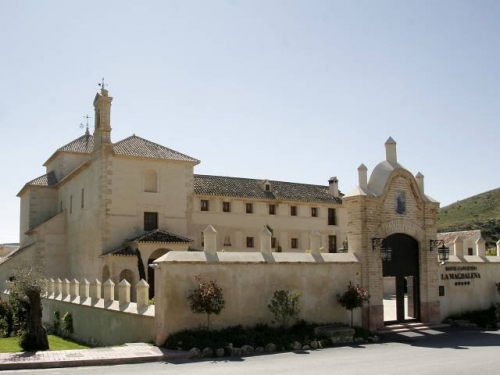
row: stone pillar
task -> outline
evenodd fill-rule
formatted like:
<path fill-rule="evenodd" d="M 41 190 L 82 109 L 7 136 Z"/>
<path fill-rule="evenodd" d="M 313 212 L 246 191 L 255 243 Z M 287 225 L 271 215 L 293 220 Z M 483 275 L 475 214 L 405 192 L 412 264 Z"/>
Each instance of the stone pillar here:
<path fill-rule="evenodd" d="M 211 253 L 216 253 L 217 251 L 217 232 L 212 225 L 208 225 L 206 229 L 203 231 L 204 237 L 204 252 Z"/>
<path fill-rule="evenodd" d="M 63 297 L 70 295 L 70 282 L 69 280 L 65 278 L 63 281 L 62 286 L 62 293 Z"/>
<path fill-rule="evenodd" d="M 417 184 L 422 195 L 424 195 L 424 175 L 421 173 L 419 171 L 415 177 Z"/>
<path fill-rule="evenodd" d="M 95 279 L 91 284 L 90 293 L 90 297 L 98 299 L 102 298 L 101 297 L 101 289 L 102 283 L 97 279 Z"/>
<path fill-rule="evenodd" d="M 358 180 L 359 187 L 363 190 L 367 190 L 367 185 L 368 181 L 367 174 L 367 167 L 363 164 L 361 164 L 358 168 Z"/>
<path fill-rule="evenodd" d="M 61 295 L 62 291 L 62 282 L 59 278 L 55 280 L 55 295 L 57 296 Z"/>
<path fill-rule="evenodd" d="M 52 278 L 51 277 L 48 281 L 48 288 L 47 286 L 48 293 L 50 297 L 53 297 L 55 293 L 55 280 Z"/>
<path fill-rule="evenodd" d="M 309 236 L 310 242 L 310 249 L 312 254 L 320 254 L 321 236 L 319 232 L 315 229 L 316 230 L 313 230 Z"/>
<path fill-rule="evenodd" d="M 137 307 L 143 306 L 149 304 L 149 284 L 143 279 L 141 279 L 136 285 L 137 303 Z"/>
<path fill-rule="evenodd" d="M 480 257 L 485 257 L 486 254 L 485 241 L 481 236 L 476 242 L 476 255 Z"/>
<path fill-rule="evenodd" d="M 498 257 L 500 257 L 500 241 L 499 239 L 496 243 L 497 250 L 496 255 Z"/>
<path fill-rule="evenodd" d="M 103 285 L 103 296 L 105 301 L 113 301 L 114 299 L 114 289 L 115 285 L 113 281 L 110 279 L 108 279 Z"/>
<path fill-rule="evenodd" d="M 391 163 L 397 163 L 397 157 L 396 142 L 391 138 L 393 137 L 389 137 L 385 144 L 386 150 L 386 161 L 390 162 Z"/>
<path fill-rule="evenodd" d="M 73 296 L 77 297 L 80 295 L 79 290 L 79 282 L 77 279 L 73 279 L 70 286 L 70 294 Z"/>
<path fill-rule="evenodd" d="M 462 257 L 463 255 L 463 241 L 461 238 L 457 237 L 456 237 L 453 243 L 453 254 L 456 256 Z"/>
<path fill-rule="evenodd" d="M 260 242 L 261 252 L 264 253 L 271 253 L 271 241 L 272 235 L 267 226 L 264 226 L 262 232 L 261 230 L 260 238 Z"/>
<path fill-rule="evenodd" d="M 83 298 L 88 298 L 90 295 L 90 283 L 85 277 L 80 285 L 80 296 Z"/>
<path fill-rule="evenodd" d="M 124 279 L 118 284 L 119 292 L 119 303 L 121 304 L 126 303 L 130 303 L 130 294 L 131 284 L 125 279 Z"/>

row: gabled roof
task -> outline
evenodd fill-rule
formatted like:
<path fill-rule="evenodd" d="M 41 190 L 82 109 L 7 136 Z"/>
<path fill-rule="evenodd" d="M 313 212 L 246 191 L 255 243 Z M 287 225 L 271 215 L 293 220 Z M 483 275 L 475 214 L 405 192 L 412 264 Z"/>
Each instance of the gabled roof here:
<path fill-rule="evenodd" d="M 133 135 L 114 144 L 113 147 L 115 154 L 120 155 L 144 157 L 170 160 L 185 161 L 199 163 L 200 161 L 196 159 L 168 148 L 134 135 Z"/>
<path fill-rule="evenodd" d="M 113 149 L 115 154 L 119 155 L 143 157 L 168 160 L 186 161 L 198 164 L 200 161 L 196 159 L 171 149 L 137 136 L 135 134 L 131 136 L 113 144 Z M 55 157 L 58 153 L 62 152 L 77 153 L 89 155 L 92 153 L 94 145 L 94 136 L 87 133 L 86 134 L 59 148 L 48 160 L 44 165 L 45 165 Z"/>
<path fill-rule="evenodd" d="M 53 171 L 49 172 L 49 173 L 36 178 L 26 183 L 26 185 L 33 186 L 41 186 L 50 187 L 55 185 L 59 182 L 58 181 Z"/>
<path fill-rule="evenodd" d="M 203 175 L 194 175 L 194 191 L 197 195 L 230 197 L 237 198 L 249 198 L 273 200 L 281 200 L 326 203 L 341 203 L 341 199 L 330 195 L 328 186 L 286 182 L 267 180 L 270 184 L 271 190 L 267 191 L 262 188 L 263 184 L 263 180 L 244 178 Z"/>
<path fill-rule="evenodd" d="M 137 236 L 133 238 L 125 240 L 123 244 L 119 247 L 103 255 L 113 255 L 132 256 L 136 255 L 135 251 L 130 245 L 132 242 L 149 243 L 176 244 L 188 244 L 193 242 L 192 240 L 160 229 L 156 229 Z"/>

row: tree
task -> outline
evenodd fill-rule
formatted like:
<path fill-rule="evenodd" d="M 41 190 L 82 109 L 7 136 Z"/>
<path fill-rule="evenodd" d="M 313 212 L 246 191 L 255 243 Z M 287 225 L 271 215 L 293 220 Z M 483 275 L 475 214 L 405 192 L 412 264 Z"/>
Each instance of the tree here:
<path fill-rule="evenodd" d="M 214 280 L 204 281 L 201 275 L 196 275 L 195 278 L 198 283 L 198 287 L 189 291 L 188 299 L 192 313 L 207 314 L 207 329 L 210 330 L 210 317 L 212 314 L 219 315 L 225 306 L 225 302 L 222 290 Z"/>
<path fill-rule="evenodd" d="M 292 292 L 285 290 L 276 290 L 273 295 L 273 297 L 268 305 L 268 309 L 274 314 L 274 319 L 273 323 L 277 323 L 281 328 L 287 328 L 289 325 L 291 320 L 296 320 L 300 312 L 298 305 L 301 294 L 300 292 Z"/>
<path fill-rule="evenodd" d="M 29 307 L 27 310 L 27 314 L 23 332 L 21 333 L 20 346 L 26 351 L 49 350 L 47 332 L 42 323 L 42 311 L 41 296 L 47 282 L 38 268 L 25 266 L 14 270 L 14 273 L 12 293 L 21 301 L 27 302 Z"/>
<path fill-rule="evenodd" d="M 136 248 L 135 253 L 137 257 L 137 263 L 139 276 L 139 280 L 143 279 L 146 280 L 145 266 L 144 265 L 141 254 L 138 248 L 137 250 Z"/>
<path fill-rule="evenodd" d="M 363 302 L 369 302 L 370 297 L 369 293 L 365 289 L 358 286 L 354 286 L 350 281 L 347 290 L 341 295 L 337 295 L 337 301 L 345 308 L 351 312 L 351 320 L 350 325 L 353 326 L 353 311 L 354 309 L 362 306 Z"/>

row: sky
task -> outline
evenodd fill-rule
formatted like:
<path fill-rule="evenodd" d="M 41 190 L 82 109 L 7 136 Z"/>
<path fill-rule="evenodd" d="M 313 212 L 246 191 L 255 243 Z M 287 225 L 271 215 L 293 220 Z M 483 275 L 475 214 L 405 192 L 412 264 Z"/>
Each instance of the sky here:
<path fill-rule="evenodd" d="M 390 136 L 397 142 L 398 161 L 414 175 L 420 172 L 425 176 L 425 193 L 440 202 L 442 207 L 467 197 L 500 187 L 498 168 L 500 101 L 500 1 L 449 0 L 261 1 L 151 1 L 0 0 L 0 213 L 0 243 L 19 242 L 19 192 L 26 182 L 46 173 L 43 164 L 57 149 L 84 134 L 85 115 L 91 116 L 89 131 L 93 131 L 93 100 L 103 76 L 113 100 L 111 119 L 113 143 L 134 134 L 201 160 L 194 173 L 320 184 L 326 185 L 329 178 L 337 175 L 341 192 L 348 193 L 358 185 L 358 165 L 366 164 L 369 174 L 385 157 L 384 143 Z"/>

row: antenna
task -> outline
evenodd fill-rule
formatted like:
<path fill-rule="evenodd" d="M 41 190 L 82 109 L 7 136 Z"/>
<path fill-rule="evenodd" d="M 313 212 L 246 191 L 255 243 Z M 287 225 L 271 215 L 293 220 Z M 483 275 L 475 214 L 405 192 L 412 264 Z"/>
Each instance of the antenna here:
<path fill-rule="evenodd" d="M 86 123 L 85 128 L 86 126 L 86 130 L 85 134 L 87 135 L 91 134 L 89 132 L 89 121 L 88 121 L 91 117 L 87 114 L 82 117 L 86 119 Z M 80 129 L 81 127 L 83 130 L 84 126 L 82 122 L 80 125 Z"/>

